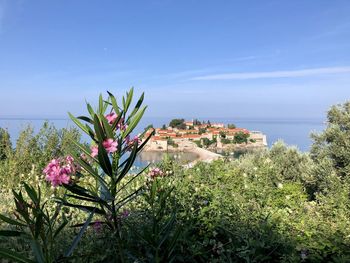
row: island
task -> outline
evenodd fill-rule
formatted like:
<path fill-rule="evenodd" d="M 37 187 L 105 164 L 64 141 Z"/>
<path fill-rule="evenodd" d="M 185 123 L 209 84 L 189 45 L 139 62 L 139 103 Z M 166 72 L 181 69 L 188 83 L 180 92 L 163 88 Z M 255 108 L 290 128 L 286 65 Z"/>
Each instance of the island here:
<path fill-rule="evenodd" d="M 238 128 L 235 124 L 212 123 L 209 121 L 199 121 L 197 118 L 190 121 L 186 121 L 183 119 L 174 119 L 170 121 L 169 125 L 164 125 L 160 128 L 155 128 L 151 125 L 146 128 L 145 138 L 146 137 L 155 130 L 155 134 L 147 143 L 143 151 L 148 152 L 153 152 L 157 151 L 166 152 L 194 152 L 199 156 L 199 160 L 206 161 L 211 161 L 222 157 L 222 153 L 232 153 L 238 151 L 247 151 L 267 147 L 267 142 L 266 135 L 259 131 L 250 131 L 244 128 Z"/>

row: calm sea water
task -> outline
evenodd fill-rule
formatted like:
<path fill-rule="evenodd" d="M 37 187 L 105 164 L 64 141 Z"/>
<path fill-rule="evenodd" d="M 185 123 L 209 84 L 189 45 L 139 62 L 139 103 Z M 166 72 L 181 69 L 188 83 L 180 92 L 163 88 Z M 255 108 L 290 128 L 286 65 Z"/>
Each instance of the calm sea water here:
<path fill-rule="evenodd" d="M 251 130 L 260 131 L 267 135 L 268 145 L 270 146 L 278 140 L 282 140 L 289 145 L 297 146 L 302 151 L 308 151 L 312 142 L 310 138 L 310 132 L 321 132 L 325 127 L 322 119 L 291 119 L 287 120 L 277 119 L 241 119 L 219 118 L 210 118 L 211 122 L 222 122 L 226 124 L 233 123 L 238 127 L 242 127 Z M 0 119 L 0 127 L 7 128 L 14 143 L 17 139 L 20 131 L 30 124 L 33 127 L 36 133 L 40 128 L 46 119 Z M 137 132 L 142 131 L 147 125 L 152 124 L 156 127 L 160 127 L 164 124 L 168 124 L 171 118 L 143 118 L 140 123 Z M 71 121 L 67 119 L 48 119 L 52 123 L 58 128 L 66 128 L 73 125 Z M 209 118 L 200 118 L 205 120 Z M 157 159 L 154 154 L 153 158 Z"/>

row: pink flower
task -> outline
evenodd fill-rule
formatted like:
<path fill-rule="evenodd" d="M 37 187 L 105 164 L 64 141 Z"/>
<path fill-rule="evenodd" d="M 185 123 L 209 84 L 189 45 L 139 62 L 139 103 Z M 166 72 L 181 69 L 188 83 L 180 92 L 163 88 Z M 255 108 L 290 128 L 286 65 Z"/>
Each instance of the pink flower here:
<path fill-rule="evenodd" d="M 140 140 L 139 136 L 135 136 L 134 138 L 130 140 L 130 136 L 128 135 L 125 139 L 126 143 L 129 148 L 128 150 L 131 150 L 135 142 L 137 143 L 137 145 L 141 144 L 141 138 Z"/>
<path fill-rule="evenodd" d="M 73 157 L 68 155 L 65 159 L 66 163 L 66 165 L 64 167 L 68 172 L 70 174 L 80 170 L 80 166 L 76 164 L 74 164 L 74 159 Z"/>
<path fill-rule="evenodd" d="M 50 162 L 43 171 L 46 175 L 48 173 L 53 169 L 57 169 L 57 166 L 58 168 L 60 163 L 58 159 L 54 159 L 50 161 Z"/>
<path fill-rule="evenodd" d="M 108 138 L 110 139 L 106 139 L 102 144 L 105 149 L 106 149 L 107 153 L 112 153 L 116 151 L 117 151 L 118 142 L 113 140 L 113 139 Z"/>
<path fill-rule="evenodd" d="M 158 168 L 154 168 L 150 170 L 148 174 L 151 178 L 152 179 L 156 178 L 157 177 L 163 176 L 163 171 L 162 171 Z"/>
<path fill-rule="evenodd" d="M 137 144 L 141 144 L 141 140 L 138 135 L 136 136 L 132 139 L 133 144 L 135 141 Z"/>
<path fill-rule="evenodd" d="M 125 131 L 127 129 L 128 125 L 123 122 L 125 121 L 124 118 L 121 118 L 117 126 L 117 128 L 121 130 L 121 131 Z"/>
<path fill-rule="evenodd" d="M 93 157 L 93 158 L 97 156 L 98 154 L 98 146 L 91 146 L 90 150 L 91 148 L 91 157 Z"/>
<path fill-rule="evenodd" d="M 72 156 L 68 155 L 69 156 L 65 156 L 67 157 L 65 158 L 67 163 L 70 164 L 72 164 L 74 162 L 74 158 Z"/>
<path fill-rule="evenodd" d="M 112 112 L 112 113 L 106 115 L 105 117 L 107 120 L 109 124 L 113 124 L 114 122 L 118 117 L 116 113 Z"/>
<path fill-rule="evenodd" d="M 63 184 L 68 184 L 70 180 L 70 175 L 76 172 L 76 167 L 73 162 L 73 158 L 69 156 L 69 157 L 66 158 L 64 162 L 63 162 L 58 159 L 53 159 L 46 167 L 43 171 L 46 175 L 45 179 L 50 182 L 51 182 L 52 186 L 56 187 Z M 62 167 L 60 165 L 64 164 Z"/>

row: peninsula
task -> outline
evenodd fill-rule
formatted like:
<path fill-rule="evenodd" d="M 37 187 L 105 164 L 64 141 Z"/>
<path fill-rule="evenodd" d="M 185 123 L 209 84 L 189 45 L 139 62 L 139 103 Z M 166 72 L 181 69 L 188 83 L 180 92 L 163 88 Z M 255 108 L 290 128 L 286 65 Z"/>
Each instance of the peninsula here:
<path fill-rule="evenodd" d="M 144 151 L 158 151 L 163 152 L 167 151 L 172 152 L 193 152 L 198 154 L 200 160 L 205 161 L 210 161 L 222 157 L 218 152 L 227 152 L 242 151 L 246 150 L 266 147 L 267 145 L 266 135 L 258 131 L 250 131 L 244 128 L 237 128 L 234 124 L 212 123 L 209 121 L 200 121 L 196 119 L 190 121 L 186 121 L 183 119 L 173 119 L 167 126 L 165 125 L 161 128 L 155 128 L 151 125 L 146 132 L 146 137 L 155 129 L 155 134 L 146 145 Z"/>

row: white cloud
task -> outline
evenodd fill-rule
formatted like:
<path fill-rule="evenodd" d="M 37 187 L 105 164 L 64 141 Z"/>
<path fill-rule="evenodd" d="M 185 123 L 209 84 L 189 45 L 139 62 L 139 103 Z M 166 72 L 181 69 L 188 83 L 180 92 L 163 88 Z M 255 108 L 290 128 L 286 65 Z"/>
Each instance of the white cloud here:
<path fill-rule="evenodd" d="M 350 67 L 327 67 L 323 68 L 317 68 L 297 70 L 281 71 L 257 72 L 249 72 L 231 73 L 219 74 L 205 75 L 192 78 L 191 80 L 244 80 L 251 79 L 274 78 L 290 78 L 303 77 L 319 75 L 327 74 L 350 73 Z"/>

